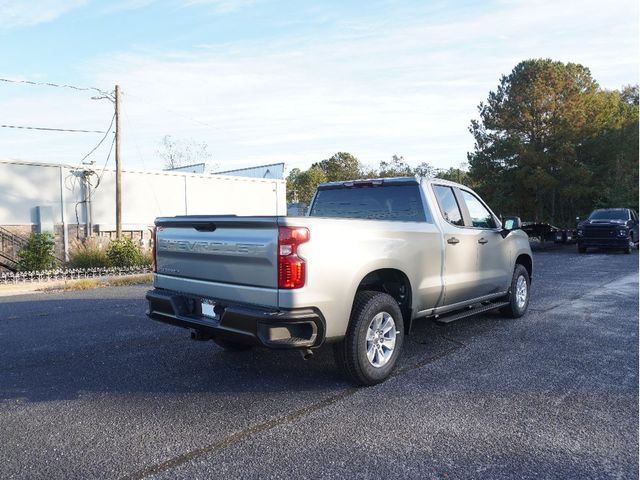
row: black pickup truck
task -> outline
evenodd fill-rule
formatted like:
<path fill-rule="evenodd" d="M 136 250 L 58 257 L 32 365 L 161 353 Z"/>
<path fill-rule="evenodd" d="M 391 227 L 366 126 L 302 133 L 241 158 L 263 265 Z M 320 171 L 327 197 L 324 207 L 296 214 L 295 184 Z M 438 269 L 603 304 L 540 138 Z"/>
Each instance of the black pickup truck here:
<path fill-rule="evenodd" d="M 596 209 L 584 220 L 580 221 L 577 227 L 577 243 L 579 253 L 585 253 L 589 247 L 607 249 L 619 249 L 628 254 L 637 245 L 639 236 L 638 215 L 634 210 L 627 208 Z"/>

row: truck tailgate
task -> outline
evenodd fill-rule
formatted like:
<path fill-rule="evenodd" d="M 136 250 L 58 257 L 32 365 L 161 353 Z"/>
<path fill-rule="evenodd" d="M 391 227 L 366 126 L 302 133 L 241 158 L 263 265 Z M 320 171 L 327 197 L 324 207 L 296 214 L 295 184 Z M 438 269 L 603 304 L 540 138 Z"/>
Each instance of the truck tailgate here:
<path fill-rule="evenodd" d="M 203 297 L 228 301 L 257 303 L 276 307 L 278 300 L 277 250 L 278 236 L 278 217 L 186 216 L 178 217 L 160 218 L 156 220 L 156 250 L 157 272 L 155 286 Z"/>

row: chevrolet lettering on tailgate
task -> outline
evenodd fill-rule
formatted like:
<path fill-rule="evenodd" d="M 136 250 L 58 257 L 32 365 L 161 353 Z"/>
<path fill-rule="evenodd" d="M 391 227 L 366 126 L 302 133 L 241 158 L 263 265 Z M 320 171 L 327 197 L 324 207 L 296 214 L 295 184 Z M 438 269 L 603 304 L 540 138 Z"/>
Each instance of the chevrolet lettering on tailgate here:
<path fill-rule="evenodd" d="M 230 255 L 259 255 L 265 252 L 265 244 L 238 243 L 215 241 L 198 241 L 178 240 L 158 239 L 157 246 L 157 251 L 180 252 L 189 252 L 209 254 L 215 254 L 224 253 Z"/>

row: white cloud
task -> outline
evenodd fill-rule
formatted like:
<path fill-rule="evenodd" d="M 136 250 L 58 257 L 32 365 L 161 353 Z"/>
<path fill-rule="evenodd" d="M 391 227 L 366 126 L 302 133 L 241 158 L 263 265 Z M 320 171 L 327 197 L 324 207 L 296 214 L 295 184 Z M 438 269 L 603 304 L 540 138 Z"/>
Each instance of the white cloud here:
<path fill-rule="evenodd" d="M 19 0 L 0 0 L 0 18 L 2 21 L 0 25 L 0 29 L 7 29 L 31 26 L 52 21 L 68 12 L 83 6 L 86 4 L 86 0 L 66 0 L 63 2 L 59 0 L 33 0 L 29 1 Z"/>
<path fill-rule="evenodd" d="M 214 13 L 223 14 L 237 11 L 256 3 L 257 0 L 182 0 L 185 5 L 188 6 L 205 5 L 211 8 Z"/>
<path fill-rule="evenodd" d="M 476 106 L 497 85 L 500 75 L 506 74 L 522 59 L 541 57 L 584 63 L 604 87 L 613 88 L 638 80 L 637 19 L 637 6 L 631 2 L 610 2 L 604 10 L 599 2 L 573 0 L 565 2 L 507 2 L 499 9 L 443 21 L 419 15 L 401 24 L 388 25 L 385 19 L 374 23 L 352 19 L 318 35 L 283 36 L 266 44 L 211 45 L 197 52 L 156 52 L 117 54 L 95 59 L 85 66 L 90 83 L 103 86 L 120 83 L 124 91 L 123 150 L 125 162 L 141 167 L 161 166 L 154 153 L 163 134 L 206 141 L 222 169 L 285 161 L 291 166 L 305 167 L 338 151 L 350 151 L 366 163 L 375 164 L 397 153 L 415 165 L 425 160 L 439 167 L 456 166 L 466 160 L 466 153 L 474 144 L 467 130 L 470 119 L 476 116 Z M 64 108 L 65 125 L 102 125 L 110 118 L 102 106 Z M 28 144 L 32 158 L 50 151 L 62 157 L 68 150 L 45 148 L 43 144 Z M 22 111 L 26 118 L 52 99 L 28 100 Z M 45 109 L 38 121 L 62 121 L 56 107 Z M 73 157 L 87 150 L 74 139 Z M 5 150 L 20 156 L 18 147 L 10 144 Z M 6 111 L 6 103 L 0 102 L 0 110 Z"/>
<path fill-rule="evenodd" d="M 101 7 L 99 14 L 109 15 L 126 11 L 139 9 L 147 7 L 153 4 L 157 0 L 113 0 Z"/>
<path fill-rule="evenodd" d="M 53 21 L 65 14 L 84 6 L 90 4 L 90 0 L 0 0 L 0 30 L 8 30 L 13 28 L 28 27 Z M 180 4 L 188 7 L 195 6 L 208 7 L 213 14 L 223 14 L 234 12 L 253 4 L 259 0 L 174 0 Z M 107 3 L 98 2 L 94 0 L 91 5 L 99 15 L 107 15 L 144 8 L 158 2 L 158 0 L 114 0 Z"/>

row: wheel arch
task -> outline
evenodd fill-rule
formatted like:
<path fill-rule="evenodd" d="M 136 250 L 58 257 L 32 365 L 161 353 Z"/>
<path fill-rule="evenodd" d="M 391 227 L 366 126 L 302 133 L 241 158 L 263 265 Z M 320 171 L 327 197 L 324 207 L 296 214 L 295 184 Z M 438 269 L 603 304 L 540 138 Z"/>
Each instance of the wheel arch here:
<path fill-rule="evenodd" d="M 379 268 L 368 273 L 362 278 L 357 287 L 353 298 L 352 309 L 357 295 L 360 291 L 377 291 L 388 294 L 394 298 L 397 302 L 403 317 L 403 322 L 405 326 L 405 333 L 410 325 L 412 314 L 412 310 L 413 292 L 410 280 L 404 272 L 395 268 Z"/>
<path fill-rule="evenodd" d="M 523 266 L 527 271 L 531 282 L 533 275 L 533 264 L 531 256 L 527 254 L 524 253 L 519 255 L 516 259 L 515 264 L 519 264 Z"/>

